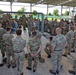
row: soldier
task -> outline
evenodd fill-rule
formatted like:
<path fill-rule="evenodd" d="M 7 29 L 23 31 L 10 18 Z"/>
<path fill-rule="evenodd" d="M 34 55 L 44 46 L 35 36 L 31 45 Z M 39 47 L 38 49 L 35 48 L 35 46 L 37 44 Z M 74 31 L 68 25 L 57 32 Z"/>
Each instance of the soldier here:
<path fill-rule="evenodd" d="M 7 62 L 7 67 L 10 68 L 11 62 L 11 58 L 13 54 L 12 39 L 14 37 L 11 33 L 10 35 L 11 29 L 12 28 L 6 28 L 6 32 L 3 36 L 3 38 L 5 45 L 6 50 Z"/>
<path fill-rule="evenodd" d="M 39 59 L 39 53 L 41 49 L 41 40 L 37 38 L 37 32 L 33 32 L 32 34 L 32 38 L 29 40 L 27 49 L 29 50 L 28 59 L 28 67 L 27 65 L 26 69 L 31 70 L 32 68 L 32 58 L 34 62 L 33 67 L 33 72 L 35 72 L 37 67 L 37 63 Z"/>
<path fill-rule="evenodd" d="M 74 34 L 73 27 L 69 27 L 69 31 L 66 35 L 68 46 L 67 44 L 67 49 L 65 51 L 63 56 L 67 57 L 67 54 L 69 54 L 69 56 L 72 49 L 72 46 Z"/>
<path fill-rule="evenodd" d="M 74 33 L 73 44 L 72 43 L 73 50 L 70 52 L 75 52 L 76 46 L 76 23 L 74 23 Z"/>
<path fill-rule="evenodd" d="M 30 19 L 28 21 L 28 30 L 29 36 L 30 36 L 33 29 L 33 18 L 31 16 Z"/>
<path fill-rule="evenodd" d="M 3 33 L 4 35 L 6 31 L 3 27 L 2 29 L 2 23 L 0 21 L 0 47 L 2 55 L 2 61 L 0 65 L 0 67 L 3 66 L 3 61 L 5 58 L 5 53 L 4 42 L 2 36 L 3 38 Z"/>
<path fill-rule="evenodd" d="M 24 48 L 26 44 L 26 41 L 21 38 L 22 30 L 20 30 L 20 29 L 16 31 L 17 37 L 16 38 L 12 40 L 13 44 L 13 48 L 16 62 L 18 73 L 18 75 L 23 75 L 22 69 L 23 69 L 24 58 L 25 58 Z"/>
<path fill-rule="evenodd" d="M 52 37 L 49 37 L 49 40 L 50 42 L 46 44 L 46 46 L 44 50 L 47 54 L 48 55 L 47 58 L 50 58 L 51 56 L 51 49 L 50 51 L 51 47 L 50 49 L 52 41 Z"/>
<path fill-rule="evenodd" d="M 23 21 L 22 19 L 23 23 L 22 21 L 23 29 L 24 30 L 26 30 L 26 16 L 24 14 L 22 17 Z"/>
<path fill-rule="evenodd" d="M 42 34 L 42 33 L 38 31 L 38 27 L 37 26 L 33 26 L 33 31 L 31 32 L 37 32 L 37 38 L 41 40 Z M 41 59 L 41 51 L 39 54 L 39 59 Z"/>
<path fill-rule="evenodd" d="M 61 66 L 62 52 L 63 48 L 65 48 L 67 44 L 67 42 L 65 36 L 61 34 L 61 30 L 58 26 L 58 28 L 56 28 L 56 34 L 58 34 L 54 37 L 53 38 L 51 46 L 52 53 L 51 53 L 53 65 L 53 68 L 55 69 L 51 70 L 50 69 L 50 73 L 55 74 L 53 75 L 59 74 L 59 73 Z"/>

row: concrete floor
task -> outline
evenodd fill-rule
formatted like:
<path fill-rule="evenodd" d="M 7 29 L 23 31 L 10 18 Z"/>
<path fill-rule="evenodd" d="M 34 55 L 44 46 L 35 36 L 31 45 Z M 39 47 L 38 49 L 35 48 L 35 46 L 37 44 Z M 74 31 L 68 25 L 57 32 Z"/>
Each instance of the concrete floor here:
<path fill-rule="evenodd" d="M 26 69 L 27 64 L 27 60 L 25 59 L 24 65 L 23 69 L 24 75 L 53 75 L 49 73 L 49 69 L 52 69 L 53 66 L 51 65 L 53 65 L 51 59 L 52 58 L 47 58 L 47 56 L 45 52 L 44 53 L 44 48 L 47 42 L 49 42 L 46 38 L 42 36 L 41 41 L 42 39 L 42 46 L 43 48 L 41 54 L 42 52 L 42 57 L 45 58 L 45 63 L 42 63 L 38 62 L 38 66 L 36 71 L 34 74 L 33 72 Z M 69 54 L 67 58 L 66 57 L 62 57 L 62 62 L 63 68 L 61 70 L 59 75 L 72 75 L 68 73 L 68 70 L 71 70 L 73 65 L 73 61 L 76 56 L 76 53 L 71 53 L 70 57 Z M 2 67 L 0 67 L 0 75 L 17 75 L 17 71 L 15 67 L 14 69 L 10 68 L 8 69 L 6 65 L 6 64 Z M 26 40 L 27 43 L 29 39 L 28 33 L 27 29 L 26 31 L 23 31 L 22 36 L 22 38 Z M 26 50 L 26 46 L 24 50 L 25 50 L 25 53 L 28 53 L 27 48 Z M 1 61 L 1 52 L 0 54 L 0 63 Z M 14 38 L 17 36 L 15 35 L 14 34 L 15 37 Z"/>

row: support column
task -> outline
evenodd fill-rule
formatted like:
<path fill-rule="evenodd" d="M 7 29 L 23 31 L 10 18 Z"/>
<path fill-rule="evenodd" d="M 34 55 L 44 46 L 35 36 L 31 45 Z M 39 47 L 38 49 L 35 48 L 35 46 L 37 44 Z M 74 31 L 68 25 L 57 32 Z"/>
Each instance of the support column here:
<path fill-rule="evenodd" d="M 40 21 L 39 23 L 39 18 L 40 14 L 38 14 L 38 30 L 40 30 L 40 24 L 39 26 Z"/>
<path fill-rule="evenodd" d="M 73 21 L 74 23 L 74 17 L 75 7 L 73 7 L 72 15 Z"/>
<path fill-rule="evenodd" d="M 42 21 L 41 32 L 44 33 L 44 14 L 42 14 Z"/>
<path fill-rule="evenodd" d="M 12 4 L 13 2 L 11 0 L 10 5 L 10 10 L 12 13 Z"/>
<path fill-rule="evenodd" d="M 30 12 L 32 12 L 32 3 L 30 3 Z"/>
<path fill-rule="evenodd" d="M 62 17 L 63 6 L 61 6 L 61 11 L 60 20 Z"/>
<path fill-rule="evenodd" d="M 48 19 L 48 15 L 49 5 L 47 5 L 47 17 Z"/>

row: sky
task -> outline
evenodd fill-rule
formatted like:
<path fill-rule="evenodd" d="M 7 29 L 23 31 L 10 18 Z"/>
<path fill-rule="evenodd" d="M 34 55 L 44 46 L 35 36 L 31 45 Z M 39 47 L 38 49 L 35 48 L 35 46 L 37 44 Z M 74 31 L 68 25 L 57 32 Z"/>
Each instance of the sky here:
<path fill-rule="evenodd" d="M 26 3 L 16 3 L 16 2 L 12 4 L 12 11 L 17 11 L 23 7 L 25 7 L 26 11 L 26 12 L 30 12 L 30 4 Z M 37 4 L 39 5 L 36 5 L 32 7 L 32 11 L 34 10 L 38 10 L 36 11 L 42 13 L 47 14 L 47 5 L 43 5 Z M 0 2 L 0 9 L 4 11 L 10 11 L 10 3 L 8 2 Z M 58 9 L 59 10 L 59 14 L 61 14 L 61 6 L 55 6 L 50 8 L 49 8 L 48 12 L 51 13 L 53 13 L 53 10 Z M 66 8 L 64 8 L 62 13 L 65 13 L 66 10 L 69 10 L 69 8 L 64 9 Z M 72 9 L 74 8 L 70 8 L 70 11 L 74 10 Z"/>

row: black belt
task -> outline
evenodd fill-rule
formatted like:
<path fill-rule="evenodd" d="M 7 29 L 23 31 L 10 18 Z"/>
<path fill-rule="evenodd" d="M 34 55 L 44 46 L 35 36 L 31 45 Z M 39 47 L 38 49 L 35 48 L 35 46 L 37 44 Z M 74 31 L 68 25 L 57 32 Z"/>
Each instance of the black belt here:
<path fill-rule="evenodd" d="M 61 50 L 53 50 L 56 51 L 63 51 Z"/>
<path fill-rule="evenodd" d="M 20 53 L 24 51 L 20 51 L 18 52 L 14 51 L 16 53 Z"/>

